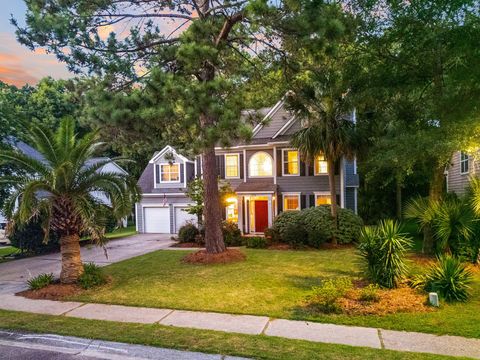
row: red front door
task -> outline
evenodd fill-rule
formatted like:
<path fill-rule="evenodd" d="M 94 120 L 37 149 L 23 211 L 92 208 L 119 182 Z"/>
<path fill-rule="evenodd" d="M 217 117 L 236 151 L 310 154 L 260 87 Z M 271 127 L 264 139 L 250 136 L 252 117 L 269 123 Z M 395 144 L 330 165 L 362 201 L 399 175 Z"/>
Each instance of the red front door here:
<path fill-rule="evenodd" d="M 264 232 L 264 231 L 268 226 L 268 201 L 266 200 L 255 200 L 254 204 L 255 208 L 255 232 Z"/>

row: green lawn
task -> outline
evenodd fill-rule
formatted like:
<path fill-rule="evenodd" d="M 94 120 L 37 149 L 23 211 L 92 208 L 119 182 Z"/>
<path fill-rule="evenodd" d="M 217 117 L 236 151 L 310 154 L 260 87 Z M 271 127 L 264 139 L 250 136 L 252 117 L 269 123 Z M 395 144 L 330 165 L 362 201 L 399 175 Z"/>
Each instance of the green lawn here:
<path fill-rule="evenodd" d="M 202 266 L 182 264 L 180 260 L 188 252 L 184 251 L 159 251 L 111 265 L 105 268 L 107 273 L 113 278 L 109 285 L 86 292 L 70 299 L 80 301 L 152 307 L 198 310 L 233 313 L 264 315 L 280 318 L 305 319 L 315 321 L 378 327 L 392 329 L 457 335 L 480 338 L 480 272 L 476 273 L 472 299 L 465 304 L 443 305 L 441 309 L 429 313 L 401 314 L 378 316 L 316 315 L 307 312 L 303 305 L 303 300 L 312 286 L 320 284 L 321 278 L 343 276 L 360 276 L 358 258 L 354 249 L 338 249 L 340 250 L 299 251 L 245 250 L 248 261 L 235 264 Z"/>
<path fill-rule="evenodd" d="M 12 246 L 7 246 L 3 247 L 4 246 L 0 247 L 0 263 L 2 262 L 9 261 L 9 259 L 4 258 L 4 257 L 15 254 L 20 253 L 20 249 L 17 248 Z"/>
<path fill-rule="evenodd" d="M 131 225 L 124 228 L 121 228 L 117 229 L 110 233 L 107 233 L 106 236 L 109 239 L 114 239 L 122 237 L 126 237 L 134 235 L 137 233 L 135 225 Z"/>
<path fill-rule="evenodd" d="M 156 324 L 152 325 L 121 323 L 70 318 L 62 316 L 51 316 L 0 310 L 0 328 L 4 329 L 51 333 L 114 341 L 148 345 L 209 353 L 216 353 L 235 356 L 244 356 L 258 359 L 293 360 L 310 360 L 314 359 L 335 360 L 361 360 L 365 359 L 384 360 L 420 360 L 461 359 L 436 355 L 389 351 L 340 345 L 316 343 L 312 342 L 271 337 L 223 333 L 212 331 L 170 327 Z"/>

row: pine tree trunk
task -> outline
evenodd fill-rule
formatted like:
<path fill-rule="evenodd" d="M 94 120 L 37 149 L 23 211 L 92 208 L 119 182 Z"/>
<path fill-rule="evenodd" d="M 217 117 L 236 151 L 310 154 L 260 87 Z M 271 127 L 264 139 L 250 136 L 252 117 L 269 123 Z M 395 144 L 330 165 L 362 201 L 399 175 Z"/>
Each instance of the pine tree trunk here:
<path fill-rule="evenodd" d="M 329 185 L 331 197 L 331 213 L 334 226 L 334 232 L 332 235 L 332 244 L 337 246 L 337 239 L 336 235 L 338 227 L 337 204 L 336 194 L 335 173 L 335 164 L 333 160 L 327 158 L 328 171 L 329 181 Z"/>
<path fill-rule="evenodd" d="M 79 241 L 80 239 L 78 234 L 73 234 L 71 235 L 67 235 L 61 236 L 60 240 L 62 261 L 62 267 L 61 271 L 60 278 L 61 283 L 68 284 L 75 283 L 83 272 L 84 271 L 83 266 L 81 259 L 80 246 Z"/>
<path fill-rule="evenodd" d="M 218 188 L 218 183 L 216 169 L 216 161 L 214 145 L 212 145 L 205 149 L 203 153 L 203 164 L 202 164 L 204 184 L 204 217 L 205 239 L 206 249 L 207 253 L 214 254 L 224 252 L 226 249 L 223 237 L 222 228 L 222 218 L 219 193 Z"/>

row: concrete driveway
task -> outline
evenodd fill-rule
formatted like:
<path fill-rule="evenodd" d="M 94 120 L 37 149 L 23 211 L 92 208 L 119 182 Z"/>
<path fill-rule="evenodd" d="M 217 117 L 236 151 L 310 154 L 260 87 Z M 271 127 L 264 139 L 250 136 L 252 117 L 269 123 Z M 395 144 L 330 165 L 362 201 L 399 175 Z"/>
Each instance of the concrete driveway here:
<path fill-rule="evenodd" d="M 139 234 L 131 236 L 113 240 L 106 245 L 108 258 L 106 258 L 103 248 L 94 246 L 86 246 L 81 249 L 82 262 L 93 262 L 101 266 L 103 266 L 137 256 L 161 249 L 167 248 L 174 242 L 170 240 L 171 234 Z M 9 294 L 25 289 L 27 280 L 42 273 L 52 273 L 58 277 L 61 269 L 61 258 L 60 253 L 56 253 L 0 263 L 0 294 Z"/>

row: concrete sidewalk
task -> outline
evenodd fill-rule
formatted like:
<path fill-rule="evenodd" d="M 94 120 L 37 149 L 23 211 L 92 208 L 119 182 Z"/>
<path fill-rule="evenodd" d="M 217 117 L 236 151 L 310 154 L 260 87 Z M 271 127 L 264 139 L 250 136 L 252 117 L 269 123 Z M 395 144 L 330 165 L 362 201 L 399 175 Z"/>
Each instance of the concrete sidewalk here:
<path fill-rule="evenodd" d="M 79 318 L 122 322 L 158 324 L 179 327 L 212 330 L 253 335 L 263 335 L 317 342 L 402 351 L 407 351 L 455 356 L 461 356 L 480 359 L 480 339 L 474 339 L 455 336 L 439 336 L 430 334 L 387 330 L 370 328 L 268 318 L 263 316 L 238 315 L 165 309 L 144 308 L 114 305 L 96 304 L 88 304 L 77 302 L 64 302 L 44 300 L 32 300 L 12 295 L 0 295 L 0 309 L 55 315 L 60 315 Z"/>
<path fill-rule="evenodd" d="M 98 265 L 103 266 L 154 251 L 167 248 L 174 243 L 170 238 L 172 236 L 168 234 L 137 234 L 124 238 L 116 239 L 108 242 L 106 246 L 108 258 L 106 258 L 103 248 L 95 246 L 88 246 L 82 247 L 81 253 L 83 263 L 93 262 Z M 27 280 L 42 273 L 52 273 L 58 278 L 61 267 L 61 257 L 60 253 L 49 254 L 0 263 L 0 294 L 11 294 L 26 289 L 26 284 Z"/>

